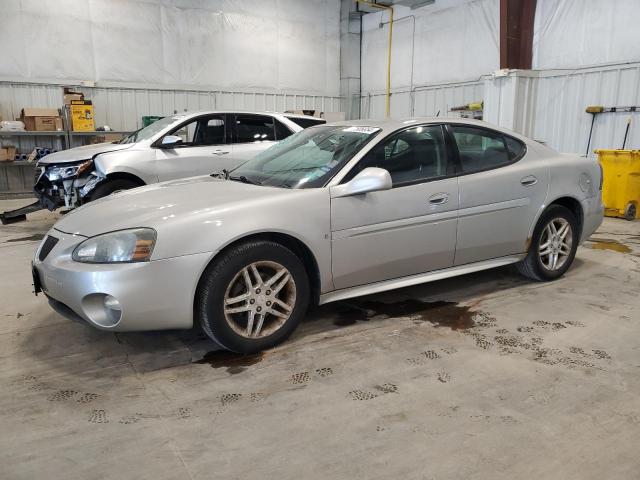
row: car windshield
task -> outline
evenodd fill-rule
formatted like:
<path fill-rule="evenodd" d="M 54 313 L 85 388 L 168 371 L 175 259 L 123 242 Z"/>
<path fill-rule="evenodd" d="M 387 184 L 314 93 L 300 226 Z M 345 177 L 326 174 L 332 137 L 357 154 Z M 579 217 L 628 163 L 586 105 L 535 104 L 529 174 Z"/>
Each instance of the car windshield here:
<path fill-rule="evenodd" d="M 149 139 L 165 128 L 175 123 L 180 120 L 184 119 L 183 115 L 171 115 L 158 120 L 148 126 L 136 131 L 124 138 L 118 143 L 123 144 L 135 143 L 141 141 Z"/>
<path fill-rule="evenodd" d="M 379 132 L 380 128 L 360 126 L 333 126 L 312 127 L 297 133 L 278 143 L 232 171 L 229 178 L 248 183 L 285 188 L 311 188 L 323 186 L 327 181 L 370 140 Z"/>

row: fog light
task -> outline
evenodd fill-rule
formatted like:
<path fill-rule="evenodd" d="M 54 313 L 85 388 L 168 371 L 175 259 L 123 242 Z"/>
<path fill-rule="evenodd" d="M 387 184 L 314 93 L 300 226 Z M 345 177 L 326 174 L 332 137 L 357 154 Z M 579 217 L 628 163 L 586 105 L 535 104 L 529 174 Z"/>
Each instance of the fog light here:
<path fill-rule="evenodd" d="M 121 305 L 118 300 L 114 297 L 110 295 L 105 295 L 103 302 L 105 309 L 105 311 L 110 321 L 114 324 L 118 323 L 121 317 L 122 311 Z"/>

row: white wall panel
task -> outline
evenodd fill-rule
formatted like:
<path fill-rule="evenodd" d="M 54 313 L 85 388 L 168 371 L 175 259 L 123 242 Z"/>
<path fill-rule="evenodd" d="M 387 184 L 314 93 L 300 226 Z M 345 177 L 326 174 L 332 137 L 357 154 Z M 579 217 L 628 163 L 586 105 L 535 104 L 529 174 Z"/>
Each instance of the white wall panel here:
<path fill-rule="evenodd" d="M 391 118 L 399 118 L 413 116 L 451 116 L 450 108 L 463 105 L 473 102 L 481 102 L 484 98 L 484 90 L 482 81 L 474 81 L 472 82 L 464 82 L 440 84 L 418 87 L 411 91 L 407 90 L 394 92 L 391 97 Z M 378 92 L 374 94 L 364 94 L 361 100 L 362 118 L 381 119 L 385 118 L 386 100 L 386 94 Z"/>
<path fill-rule="evenodd" d="M 329 112 L 344 111 L 344 102 L 342 98 L 335 96 L 304 95 L 287 93 L 226 91 L 173 90 L 120 88 L 83 88 L 76 89 L 85 93 L 85 98 L 93 101 L 96 126 L 108 125 L 115 130 L 133 131 L 141 126 L 141 117 L 148 115 L 166 115 L 187 110 L 205 110 L 222 109 L 268 111 L 283 111 L 287 109 L 312 109 Z M 25 107 L 37 107 L 60 108 L 62 104 L 62 87 L 57 85 L 45 85 L 10 82 L 0 82 L 0 113 L 4 119 L 13 119 L 19 116 L 21 109 Z"/>
<path fill-rule="evenodd" d="M 400 6 L 394 7 L 391 80 L 392 89 L 410 88 L 415 85 L 440 84 L 447 82 L 476 80 L 481 76 L 499 68 L 499 0 L 439 0 L 434 4 L 413 10 Z M 377 91 L 386 88 L 388 12 L 366 14 L 363 18 L 362 53 L 362 93 Z"/>
<path fill-rule="evenodd" d="M 569 72 L 542 72 L 537 80 L 537 98 L 533 136 L 564 152 L 572 152 L 585 153 L 592 116 L 584 111 L 587 105 L 620 106 L 640 106 L 640 63 L 634 64 L 587 69 Z M 590 151 L 596 148 L 621 148 L 627 122 L 630 117 L 632 122 L 626 148 L 640 149 L 640 112 L 633 113 L 609 113 L 599 114 L 596 118 Z"/>
<path fill-rule="evenodd" d="M 634 62 L 640 61 L 640 38 L 638 32 L 638 20 L 640 16 L 640 0 L 538 0 L 534 27 L 533 50 L 533 67 L 537 69 L 568 68 L 577 68 L 611 63 Z"/>
<path fill-rule="evenodd" d="M 0 43 L 3 53 L 0 57 L 0 78 L 5 80 L 52 81 L 75 83 L 82 81 L 129 83 L 147 87 L 153 85 L 165 87 L 188 86 L 233 90 L 294 91 L 324 95 L 338 95 L 340 78 L 340 0 L 7 0 L 0 2 Z"/>

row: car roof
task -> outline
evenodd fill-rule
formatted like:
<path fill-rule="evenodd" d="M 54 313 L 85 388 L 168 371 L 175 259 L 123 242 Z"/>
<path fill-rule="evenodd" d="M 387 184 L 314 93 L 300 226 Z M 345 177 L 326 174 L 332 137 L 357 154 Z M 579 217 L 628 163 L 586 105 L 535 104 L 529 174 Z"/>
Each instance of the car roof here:
<path fill-rule="evenodd" d="M 361 126 L 381 128 L 385 134 L 405 127 L 409 127 L 413 124 L 439 124 L 444 123 L 469 125 L 482 127 L 506 134 L 514 137 L 526 142 L 534 142 L 531 139 L 511 130 L 491 123 L 480 120 L 457 117 L 405 117 L 407 118 L 376 120 L 349 120 L 329 123 L 326 125 L 351 126 Z"/>
<path fill-rule="evenodd" d="M 326 120 L 320 117 L 317 117 L 310 115 L 301 114 L 287 113 L 286 112 L 281 114 L 288 118 L 308 119 L 313 120 L 317 120 L 324 121 Z"/>
<path fill-rule="evenodd" d="M 224 109 L 222 110 L 198 110 L 173 113 L 164 116 L 171 116 L 187 118 L 203 115 L 218 114 L 225 114 L 236 113 L 247 114 L 266 115 L 279 116 L 307 118 L 318 118 L 316 117 L 301 115 L 285 114 L 281 112 L 269 111 L 255 111 L 239 109 Z"/>

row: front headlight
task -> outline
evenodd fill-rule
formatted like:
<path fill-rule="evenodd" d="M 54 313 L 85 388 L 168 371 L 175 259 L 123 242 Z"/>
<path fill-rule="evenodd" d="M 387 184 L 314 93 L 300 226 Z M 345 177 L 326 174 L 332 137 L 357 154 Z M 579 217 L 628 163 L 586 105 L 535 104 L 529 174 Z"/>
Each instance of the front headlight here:
<path fill-rule="evenodd" d="M 93 160 L 88 160 L 79 164 L 67 166 L 60 166 L 52 167 L 46 170 L 46 174 L 48 178 L 52 181 L 71 178 L 81 174 L 86 171 L 90 169 L 93 165 Z"/>
<path fill-rule="evenodd" d="M 86 263 L 118 263 L 141 262 L 149 261 L 155 245 L 156 238 L 156 234 L 155 230 L 148 228 L 135 228 L 137 229 L 124 230 L 103 234 L 88 239 L 79 244 L 73 252 L 72 257 L 75 261 Z"/>

